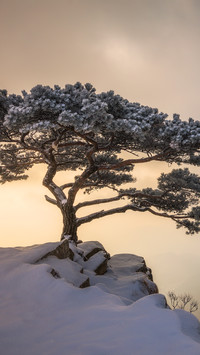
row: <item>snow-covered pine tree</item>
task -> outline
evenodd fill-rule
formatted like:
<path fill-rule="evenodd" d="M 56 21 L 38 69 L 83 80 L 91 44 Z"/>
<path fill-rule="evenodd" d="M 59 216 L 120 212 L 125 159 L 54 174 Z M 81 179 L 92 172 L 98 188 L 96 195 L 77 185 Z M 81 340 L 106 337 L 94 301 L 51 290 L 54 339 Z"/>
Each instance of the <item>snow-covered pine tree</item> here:
<path fill-rule="evenodd" d="M 135 164 L 142 164 L 152 161 L 182 164 L 186 163 L 196 165 L 200 164 L 199 152 L 200 146 L 200 122 L 192 120 L 182 121 L 176 113 L 172 120 L 168 120 L 166 114 L 160 113 L 155 109 L 136 103 L 132 103 L 111 91 L 104 93 L 97 94 L 91 84 L 67 85 L 63 88 L 38 85 L 28 93 L 23 90 L 22 95 L 8 95 L 5 89 L 0 91 L 0 169 L 1 183 L 27 178 L 26 171 L 36 164 L 46 164 L 47 169 L 43 182 L 52 195 L 46 196 L 46 200 L 59 208 L 63 217 L 63 230 L 61 238 L 69 234 L 73 240 L 77 242 L 77 228 L 84 223 L 116 213 L 122 213 L 128 210 L 145 212 L 147 211 L 155 215 L 174 220 L 178 227 L 184 226 L 189 234 L 200 231 L 200 210 L 199 206 L 200 190 L 200 178 L 195 174 L 190 173 L 188 168 L 172 170 L 169 174 L 162 174 L 158 181 L 158 187 L 154 190 L 150 188 L 139 190 L 133 187 L 126 189 L 124 184 L 136 181 L 131 173 Z M 100 190 L 107 186 L 115 192 L 114 197 L 96 199 L 76 204 L 75 199 L 80 190 L 88 193 L 94 190 Z M 77 211 L 86 206 L 99 205 L 120 200 L 124 200 L 124 206 L 98 211 L 77 219 Z M 73 181 L 64 182 L 62 186 L 55 184 L 54 177 L 58 171 L 78 170 L 78 174 Z M 124 159 L 124 152 L 129 153 L 130 159 Z"/>

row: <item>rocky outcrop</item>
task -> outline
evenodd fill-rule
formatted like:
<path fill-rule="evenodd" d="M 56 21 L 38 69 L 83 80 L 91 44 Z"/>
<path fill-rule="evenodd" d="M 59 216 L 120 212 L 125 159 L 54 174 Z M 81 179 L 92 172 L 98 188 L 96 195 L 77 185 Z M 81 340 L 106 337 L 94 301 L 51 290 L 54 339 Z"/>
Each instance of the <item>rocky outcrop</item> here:
<path fill-rule="evenodd" d="M 88 270 L 94 272 L 98 275 L 103 275 L 107 270 L 107 263 L 110 258 L 110 254 L 106 251 L 102 244 L 96 241 L 87 242 L 79 243 L 77 247 L 72 244 L 71 246 L 75 255 L 74 260 L 78 262 L 82 266 L 84 270 Z"/>
<path fill-rule="evenodd" d="M 149 278 L 149 273 L 144 260 L 142 257 L 131 254 L 118 254 L 111 257 L 107 265 L 107 269 L 106 273 L 102 276 L 94 275 L 90 275 L 90 281 L 91 285 L 95 285 L 105 291 L 119 296 L 127 305 L 137 300 L 142 297 L 155 293 L 158 293 L 158 289 L 156 284 L 151 280 L 151 274 Z"/>
<path fill-rule="evenodd" d="M 58 258 L 59 259 L 63 259 L 68 258 L 72 260 L 73 260 L 74 254 L 72 250 L 69 246 L 69 242 L 66 238 L 63 242 L 54 249 L 51 251 L 45 254 L 38 260 L 36 261 L 42 260 L 48 257 L 49 256 L 54 256 Z"/>
<path fill-rule="evenodd" d="M 89 242 L 79 243 L 78 248 L 78 249 L 82 251 L 83 254 L 85 259 L 87 260 L 92 257 L 92 256 L 100 251 L 103 251 L 104 254 L 107 259 L 111 258 L 110 257 L 110 254 L 108 253 L 107 252 L 101 243 L 97 241 L 87 241 Z"/>
<path fill-rule="evenodd" d="M 146 274 L 151 281 L 153 281 L 153 278 L 151 269 L 146 266 L 146 263 L 143 257 L 132 254 L 117 254 L 113 256 L 112 256 L 111 260 L 108 262 L 109 266 L 119 274 L 126 274 L 128 270 L 129 271 L 134 272 L 141 272 Z"/>
<path fill-rule="evenodd" d="M 40 258 L 37 263 L 44 263 L 50 266 L 50 273 L 56 278 L 61 278 L 79 288 L 83 288 L 95 285 L 104 291 L 110 293 L 120 296 L 124 303 L 129 304 L 137 300 L 142 297 L 158 292 L 158 289 L 152 278 L 151 270 L 146 265 L 144 258 L 133 254 L 118 254 L 111 257 L 102 244 L 96 241 L 86 242 L 82 242 L 77 245 L 72 241 L 66 239 L 57 246 L 57 247 Z"/>
<path fill-rule="evenodd" d="M 83 265 L 85 268 L 85 269 L 93 271 L 98 275 L 104 275 L 107 270 L 107 259 L 104 254 L 103 251 L 99 251 L 99 252 L 92 255 Z"/>

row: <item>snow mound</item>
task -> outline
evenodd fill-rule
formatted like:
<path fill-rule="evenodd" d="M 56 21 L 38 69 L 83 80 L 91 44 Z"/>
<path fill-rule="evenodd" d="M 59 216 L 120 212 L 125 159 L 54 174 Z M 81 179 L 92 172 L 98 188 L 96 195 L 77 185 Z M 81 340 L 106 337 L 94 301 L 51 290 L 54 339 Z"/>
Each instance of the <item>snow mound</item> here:
<path fill-rule="evenodd" d="M 5 355 L 38 355 L 42 354 L 51 355 L 122 355 L 130 355 L 134 354 L 141 355 L 189 355 L 200 355 L 200 348 L 199 321 L 189 313 L 173 311 L 167 308 L 165 297 L 159 294 L 154 294 L 144 297 L 126 306 L 122 297 L 104 291 L 98 285 L 81 289 L 73 285 L 66 279 L 73 276 L 75 263 L 76 272 L 81 275 L 81 269 L 82 265 L 69 259 L 56 260 L 55 256 L 49 256 L 44 260 L 35 264 L 44 254 L 48 253 L 60 243 L 48 243 L 44 245 L 24 248 L 0 248 L 0 278 L 1 282 L 0 295 L 0 333 L 1 353 Z M 99 276 L 94 271 L 86 270 L 90 274 L 90 278 L 106 278 L 106 274 Z M 106 271 L 112 275 L 112 279 L 123 280 L 120 275 L 116 276 L 115 271 L 110 270 Z M 61 273 L 60 278 L 53 277 L 51 272 L 53 268 Z M 66 274 L 65 261 L 70 272 Z M 78 253 L 74 256 L 83 258 Z M 143 273 L 138 272 L 138 277 Z"/>

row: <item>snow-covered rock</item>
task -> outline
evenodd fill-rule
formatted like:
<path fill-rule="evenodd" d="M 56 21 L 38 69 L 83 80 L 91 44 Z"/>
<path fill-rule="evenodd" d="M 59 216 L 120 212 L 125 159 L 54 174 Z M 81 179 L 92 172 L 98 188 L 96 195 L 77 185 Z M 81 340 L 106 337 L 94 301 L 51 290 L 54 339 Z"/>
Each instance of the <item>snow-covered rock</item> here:
<path fill-rule="evenodd" d="M 148 269 L 143 258 L 132 254 L 119 254 L 111 257 L 108 263 L 107 268 L 107 272 L 103 276 L 91 275 L 88 274 L 90 278 L 90 284 L 95 285 L 100 288 L 106 292 L 120 296 L 126 304 L 130 304 L 140 298 L 154 293 L 158 293 L 158 289 L 156 284 L 150 280 L 153 278 L 148 276 Z"/>
<path fill-rule="evenodd" d="M 119 254 L 112 257 L 108 254 L 101 243 L 94 241 L 81 243 L 77 247 L 74 242 L 66 239 L 60 243 L 60 245 L 40 258 L 40 260 L 36 262 L 46 264 L 52 267 L 53 272 L 50 273 L 57 278 L 61 277 L 75 286 L 81 288 L 95 285 L 106 292 L 120 296 L 126 304 L 129 304 L 144 296 L 159 292 L 156 284 L 151 281 L 152 277 L 142 257 L 131 254 Z M 66 257 L 67 254 L 73 261 Z"/>
<path fill-rule="evenodd" d="M 69 247 L 73 249 L 74 255 L 74 261 L 76 261 L 82 266 L 84 270 L 88 270 L 93 271 L 98 275 L 103 275 L 107 270 L 107 261 L 110 257 L 110 256 L 104 248 L 102 244 L 96 241 L 90 241 L 88 242 L 80 243 L 76 247 L 72 241 Z"/>
<path fill-rule="evenodd" d="M 82 251 L 85 258 L 88 259 L 100 251 L 103 251 L 104 255 L 109 259 L 110 256 L 105 249 L 101 243 L 97 241 L 87 241 L 89 242 L 85 242 L 78 244 L 78 249 Z"/>
<path fill-rule="evenodd" d="M 82 288 L 90 286 L 90 284 L 88 276 L 83 274 L 82 271 L 82 267 L 78 263 L 74 262 L 68 258 L 66 259 L 59 260 L 56 256 L 48 256 L 47 258 L 43 259 L 37 263 L 43 264 L 41 263 L 43 263 L 47 264 L 52 267 L 55 273 L 55 277 L 63 278 L 66 281 L 74 285 L 74 286 Z"/>
<path fill-rule="evenodd" d="M 54 256 L 58 258 L 59 259 L 64 259 L 68 258 L 72 260 L 73 260 L 74 254 L 72 250 L 69 246 L 69 242 L 66 238 L 64 241 L 59 244 L 56 248 L 48 252 L 39 259 L 44 259 L 48 257 L 49 256 Z"/>
<path fill-rule="evenodd" d="M 150 279 L 152 279 L 151 270 L 150 268 L 147 268 L 144 258 L 133 254 L 117 254 L 113 256 L 112 257 L 108 263 L 109 266 L 112 270 L 114 274 L 127 276 L 127 273 L 142 272 L 148 275 Z"/>
<path fill-rule="evenodd" d="M 75 262 L 69 259 L 59 259 L 54 255 L 49 255 L 41 260 L 41 257 L 57 247 L 61 243 L 48 243 L 43 245 L 21 248 L 0 248 L 0 334 L 1 354 L 6 355 L 38 355 L 42 354 L 51 355 L 64 354 L 75 355 L 136 355 L 200 355 L 200 325 L 198 320 L 191 314 L 182 310 L 173 311 L 168 308 L 165 297 L 158 294 L 154 294 L 144 297 L 145 292 L 140 289 L 143 280 L 151 282 L 146 274 L 137 270 L 136 261 L 137 257 L 132 259 L 132 263 L 135 259 L 135 267 L 131 262 L 130 257 L 123 256 L 126 271 L 121 269 L 116 257 L 112 259 L 104 275 L 96 275 L 94 271 L 87 269 L 82 270 L 83 266 L 77 262 L 84 258 L 76 250 L 75 246 L 70 245 L 73 249 Z M 89 277 L 94 286 L 81 289 L 73 286 L 72 283 L 81 284 L 80 275 Z M 137 291 L 139 299 L 133 302 L 132 293 Z M 52 269 L 56 272 L 58 277 L 52 277 Z M 141 258 L 137 260 L 141 265 Z M 122 286 L 124 281 L 124 290 Z"/>
<path fill-rule="evenodd" d="M 89 270 L 93 271 L 98 275 L 102 275 L 106 273 L 107 269 L 107 259 L 104 254 L 103 251 L 98 251 L 100 252 L 96 253 L 89 258 L 84 264 L 84 268 L 87 270 Z"/>

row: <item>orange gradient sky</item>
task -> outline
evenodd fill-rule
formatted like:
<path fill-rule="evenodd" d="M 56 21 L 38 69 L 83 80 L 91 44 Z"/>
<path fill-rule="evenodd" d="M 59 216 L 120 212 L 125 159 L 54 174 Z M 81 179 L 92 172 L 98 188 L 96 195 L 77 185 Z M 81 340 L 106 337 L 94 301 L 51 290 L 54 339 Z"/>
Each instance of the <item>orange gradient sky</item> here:
<path fill-rule="evenodd" d="M 19 93 L 24 89 L 28 91 L 36 84 L 63 86 L 67 83 L 90 82 L 95 86 L 98 92 L 112 89 L 117 93 L 130 100 L 154 107 L 169 114 L 178 113 L 185 119 L 189 117 L 200 119 L 200 102 L 199 98 L 200 86 L 200 0 L 73 0 L 0 0 L 0 37 L 1 49 L 0 88 L 7 89 L 9 93 Z M 153 268 L 154 277 L 162 293 L 172 289 L 178 292 L 190 291 L 200 301 L 199 273 L 200 263 L 200 236 L 186 236 L 184 230 L 177 230 L 173 222 L 142 214 L 128 212 L 124 214 L 112 216 L 84 225 L 80 229 L 79 238 L 86 240 L 100 240 L 111 254 L 122 252 L 129 252 L 144 256 L 149 266 Z M 41 184 L 45 167 L 41 166 L 32 169 L 29 180 L 10 183 L 0 186 L 1 201 L 0 210 L 0 246 L 28 245 L 58 240 L 61 232 L 61 218 L 56 208 L 44 200 L 45 189 Z M 156 186 L 156 179 L 162 171 L 169 171 L 170 167 L 165 164 L 150 164 L 135 167 L 135 174 L 138 179 L 138 186 Z M 69 174 L 62 174 L 58 178 L 64 182 L 69 180 Z M 102 195 L 109 193 L 105 190 Z"/>

